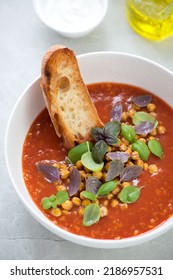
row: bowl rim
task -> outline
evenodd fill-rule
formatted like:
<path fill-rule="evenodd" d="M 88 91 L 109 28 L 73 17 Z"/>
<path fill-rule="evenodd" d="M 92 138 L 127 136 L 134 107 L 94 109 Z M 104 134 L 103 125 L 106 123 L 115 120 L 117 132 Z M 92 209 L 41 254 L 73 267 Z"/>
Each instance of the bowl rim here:
<path fill-rule="evenodd" d="M 92 25 L 93 26 L 88 27 L 87 24 L 84 29 L 78 31 L 72 30 L 66 30 L 61 28 L 61 25 L 59 28 L 58 26 L 56 27 L 48 22 L 40 12 L 37 5 L 39 4 L 35 3 L 41 0 L 33 0 L 33 4 L 35 12 L 38 17 L 42 22 L 43 23 L 48 27 L 62 35 L 67 36 L 67 37 L 71 35 L 80 35 L 85 34 L 84 35 L 88 33 L 97 27 L 103 20 L 107 12 L 108 8 L 108 0 L 103 0 L 102 8 L 102 12 L 98 18 L 98 20 L 94 21 Z"/>
<path fill-rule="evenodd" d="M 22 195 L 13 177 L 13 176 L 8 159 L 9 155 L 8 154 L 8 136 L 10 129 L 12 119 L 19 104 L 29 90 L 39 82 L 40 76 L 36 77 L 25 89 L 17 100 L 11 112 L 7 125 L 5 135 L 5 160 L 9 176 L 13 186 L 19 197 L 25 207 L 34 218 L 41 224 L 50 231 L 56 235 L 71 242 L 81 245 L 94 248 L 103 248 L 107 249 L 120 248 L 125 248 L 138 245 L 151 240 L 163 234 L 172 228 L 173 228 L 173 223 L 169 223 L 170 218 L 153 229 L 143 233 L 137 236 L 133 237 L 124 238 L 119 240 L 115 239 L 116 240 L 110 239 L 99 239 L 87 237 L 69 232 L 59 227 L 54 224 L 38 209 L 37 213 L 32 207 L 26 200 L 24 195 Z M 86 53 L 79 55 L 77 55 L 77 59 L 82 59 L 83 57 L 99 55 L 117 55 L 129 57 L 144 61 L 144 62 L 152 64 L 157 67 L 165 71 L 173 77 L 173 72 L 161 65 L 147 58 L 140 56 L 128 53 L 123 52 L 107 51 L 102 51 L 98 52 L 92 52 Z M 32 199 L 28 191 L 28 196 Z"/>

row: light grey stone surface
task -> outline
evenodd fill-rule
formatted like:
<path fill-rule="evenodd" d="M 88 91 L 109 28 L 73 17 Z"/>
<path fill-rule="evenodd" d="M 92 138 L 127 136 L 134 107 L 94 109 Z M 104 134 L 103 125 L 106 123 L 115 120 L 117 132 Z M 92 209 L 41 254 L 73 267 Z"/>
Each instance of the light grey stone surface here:
<path fill-rule="evenodd" d="M 75 50 L 76 54 L 97 51 L 118 51 L 131 53 L 149 58 L 173 71 L 173 36 L 162 42 L 152 42 L 144 39 L 133 32 L 126 21 L 125 12 L 125 1 L 119 0 L 109 0 L 109 8 L 105 19 L 97 29 L 86 37 L 79 39 L 68 39 L 62 37 L 44 25 L 37 17 L 33 9 L 32 0 L 8 0 L 4 1 L 0 0 L 0 87 L 0 171 L 0 259 L 110 259 L 173 259 L 173 230 L 154 240 L 133 248 L 108 250 L 83 247 L 64 240 L 54 235 L 37 223 L 25 209 L 14 190 L 6 169 L 4 155 L 4 137 L 8 119 L 14 105 L 22 92 L 32 80 L 40 74 L 40 67 L 41 59 L 46 49 L 53 44 L 61 43 Z"/>

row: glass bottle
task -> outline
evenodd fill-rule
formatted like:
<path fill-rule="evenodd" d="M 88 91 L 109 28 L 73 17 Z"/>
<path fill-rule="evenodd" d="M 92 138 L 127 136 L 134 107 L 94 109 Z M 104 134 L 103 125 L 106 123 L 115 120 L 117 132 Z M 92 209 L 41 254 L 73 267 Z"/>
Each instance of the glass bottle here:
<path fill-rule="evenodd" d="M 173 35 L 173 0 L 126 0 L 127 15 L 128 21 L 129 23 L 136 32 L 143 36 L 152 40 L 161 40 L 171 35 Z"/>

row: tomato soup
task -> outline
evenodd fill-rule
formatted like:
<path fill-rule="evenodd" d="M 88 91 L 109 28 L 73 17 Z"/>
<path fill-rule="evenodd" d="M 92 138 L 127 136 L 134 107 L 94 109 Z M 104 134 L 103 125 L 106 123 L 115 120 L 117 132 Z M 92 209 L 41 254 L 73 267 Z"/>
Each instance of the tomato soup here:
<path fill-rule="evenodd" d="M 120 239 L 135 236 L 151 230 L 160 225 L 173 215 L 173 174 L 172 170 L 173 162 L 173 111 L 171 107 L 155 95 L 143 89 L 130 85 L 114 83 L 100 83 L 96 84 L 88 85 L 89 92 L 101 119 L 105 124 L 110 121 L 110 113 L 115 104 L 120 103 L 123 105 L 123 110 L 128 115 L 132 107 L 130 102 L 131 98 L 143 95 L 152 95 L 152 103 L 155 107 L 154 112 L 149 112 L 156 117 L 158 122 L 158 127 L 164 127 L 164 132 L 160 131 L 157 135 L 150 135 L 151 139 L 157 138 L 163 149 L 163 156 L 161 158 L 151 153 L 146 164 L 142 162 L 143 170 L 137 179 L 133 180 L 134 185 L 142 187 L 139 199 L 132 203 L 123 203 L 117 199 L 114 199 L 114 206 L 112 196 L 108 194 L 105 198 L 101 198 L 103 204 L 109 213 L 90 226 L 85 226 L 82 222 L 83 216 L 79 214 L 79 208 L 74 204 L 72 208 L 68 211 L 64 211 L 64 214 L 58 216 L 52 215 L 51 211 L 43 209 L 41 202 L 44 197 L 49 197 L 57 192 L 57 184 L 48 182 L 36 168 L 36 163 L 42 161 L 62 162 L 68 153 L 64 147 L 62 138 L 58 138 L 56 134 L 48 113 L 45 108 L 34 121 L 29 130 L 24 143 L 22 163 L 23 165 L 23 174 L 26 186 L 31 197 L 42 213 L 57 226 L 75 234 L 98 239 Z M 131 121 L 125 119 L 124 123 L 130 123 Z M 156 167 L 157 170 L 152 171 L 151 167 Z M 143 112 L 147 108 L 142 108 Z"/>

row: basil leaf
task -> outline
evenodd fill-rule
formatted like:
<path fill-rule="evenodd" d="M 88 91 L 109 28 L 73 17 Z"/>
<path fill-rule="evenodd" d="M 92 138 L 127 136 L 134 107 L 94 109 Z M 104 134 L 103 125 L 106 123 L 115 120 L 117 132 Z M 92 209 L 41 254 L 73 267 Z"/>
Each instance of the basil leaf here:
<path fill-rule="evenodd" d="M 70 182 L 68 187 L 69 191 L 69 196 L 73 196 L 79 189 L 81 181 L 81 176 L 79 171 L 74 167 L 73 167 L 70 173 L 69 180 L 70 178 Z"/>
<path fill-rule="evenodd" d="M 149 157 L 150 152 L 149 151 L 149 150 L 146 144 L 143 142 L 139 140 L 135 141 L 132 145 L 132 149 L 133 151 L 137 151 L 138 152 L 141 159 L 145 161 L 147 161 Z"/>
<path fill-rule="evenodd" d="M 84 191 L 82 192 L 82 196 L 84 196 L 84 197 L 89 199 L 95 201 L 97 197 L 96 196 L 96 195 L 88 191 Z"/>
<path fill-rule="evenodd" d="M 152 153 L 161 159 L 163 155 L 163 150 L 161 145 L 159 141 L 155 140 L 149 140 L 148 145 L 149 148 Z"/>
<path fill-rule="evenodd" d="M 116 160 L 114 159 L 120 160 L 124 163 L 127 162 L 130 156 L 129 154 L 125 152 L 121 152 L 117 151 L 118 152 L 109 152 L 105 155 L 108 157 L 112 160 Z"/>
<path fill-rule="evenodd" d="M 93 138 L 97 141 L 104 140 L 104 136 L 103 129 L 99 127 L 95 127 L 97 128 L 92 128 L 91 130 L 91 134 Z"/>
<path fill-rule="evenodd" d="M 131 166 L 128 166 L 124 168 L 120 175 L 120 182 L 130 181 L 136 179 L 140 174 L 142 170 L 142 167 L 135 165 Z"/>
<path fill-rule="evenodd" d="M 83 153 L 81 160 L 82 164 L 90 170 L 95 172 L 99 171 L 103 168 L 104 164 L 104 162 L 98 163 L 96 163 L 93 159 L 91 155 L 92 154 L 88 152 L 84 154 Z"/>
<path fill-rule="evenodd" d="M 49 198 L 50 202 L 52 202 L 56 201 L 56 196 L 55 195 L 51 195 Z"/>
<path fill-rule="evenodd" d="M 106 176 L 106 181 L 110 181 L 114 179 L 115 177 L 119 176 L 122 171 L 124 167 L 124 165 L 121 160 L 115 159 L 115 160 L 111 162 Z"/>
<path fill-rule="evenodd" d="M 87 191 L 93 193 L 93 194 L 97 194 L 97 192 L 99 188 L 102 184 L 100 180 L 93 176 L 91 176 L 86 179 L 86 183 L 85 186 Z"/>
<path fill-rule="evenodd" d="M 46 197 L 42 199 L 41 204 L 43 208 L 43 209 L 47 210 L 47 209 L 51 208 L 52 204 L 48 197 Z"/>
<path fill-rule="evenodd" d="M 45 164 L 42 160 L 41 162 L 37 162 L 36 165 L 37 170 L 41 173 L 48 182 L 53 183 L 59 180 L 60 178 L 60 172 L 58 168 L 50 164 L 46 163 Z"/>
<path fill-rule="evenodd" d="M 140 194 L 140 188 L 134 186 L 130 186 L 130 185 L 122 189 L 119 195 L 119 198 L 122 202 L 127 203 L 133 203 L 139 198 Z"/>
<path fill-rule="evenodd" d="M 141 107 L 145 107 L 151 102 L 152 98 L 152 96 L 150 95 L 143 95 L 135 97 L 131 100 L 138 106 Z"/>
<path fill-rule="evenodd" d="M 151 132 L 154 128 L 155 126 L 155 122 L 151 123 L 151 122 L 144 121 L 144 122 L 139 123 L 135 128 L 136 133 L 139 134 L 147 134 Z"/>
<path fill-rule="evenodd" d="M 130 142 L 130 143 L 134 141 L 136 136 L 136 133 L 133 127 L 130 126 L 125 124 L 122 124 L 121 128 L 122 130 L 122 134 L 126 140 Z"/>
<path fill-rule="evenodd" d="M 105 154 L 106 154 L 108 147 L 106 143 L 104 142 L 106 141 L 101 140 L 97 142 L 96 143 L 93 148 L 92 151 L 92 156 L 93 158 L 96 163 L 101 163 L 103 160 Z"/>
<path fill-rule="evenodd" d="M 88 148 L 87 147 L 87 142 L 83 142 L 85 143 L 82 143 L 72 148 L 68 153 L 68 157 L 73 164 L 74 164 L 79 160 L 80 160 L 82 155 L 87 152 Z M 88 142 L 90 150 L 93 148 L 94 144 L 92 142 Z"/>
<path fill-rule="evenodd" d="M 88 205 L 87 205 L 84 211 L 83 224 L 85 226 L 90 226 L 99 221 L 100 217 L 100 208 L 97 204 L 93 203 Z"/>
<path fill-rule="evenodd" d="M 68 199 L 68 195 L 67 191 L 61 190 L 62 191 L 58 191 L 56 195 L 57 200 L 57 204 L 61 205 L 62 204 Z"/>
<path fill-rule="evenodd" d="M 120 123 L 117 121 L 110 121 L 112 122 L 108 122 L 104 127 L 103 130 L 105 138 L 110 135 L 117 136 L 119 135 L 121 127 Z"/>
<path fill-rule="evenodd" d="M 137 125 L 141 123 L 141 122 L 145 122 L 145 121 L 147 122 L 154 123 L 154 127 L 157 127 L 158 123 L 158 122 L 151 114 L 141 111 L 140 112 L 136 112 L 132 119 L 134 124 Z"/>
<path fill-rule="evenodd" d="M 116 186 L 118 182 L 119 181 L 113 180 L 115 181 L 110 181 L 105 183 L 102 185 L 101 186 L 98 190 L 97 194 L 103 196 L 104 196 L 110 193 Z"/>
<path fill-rule="evenodd" d="M 110 116 L 113 121 L 117 121 L 120 122 L 122 115 L 123 107 L 122 109 L 122 104 L 116 104 L 112 109 L 110 115 Z"/>

